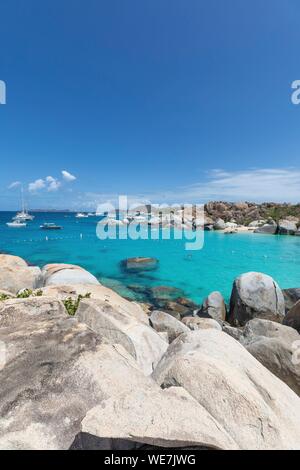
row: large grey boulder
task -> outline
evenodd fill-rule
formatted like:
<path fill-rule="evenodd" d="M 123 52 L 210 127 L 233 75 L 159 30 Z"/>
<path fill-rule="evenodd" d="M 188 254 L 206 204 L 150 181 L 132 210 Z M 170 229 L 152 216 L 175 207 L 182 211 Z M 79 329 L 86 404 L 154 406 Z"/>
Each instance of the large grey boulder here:
<path fill-rule="evenodd" d="M 295 220 L 291 220 L 283 219 L 279 221 L 278 226 L 278 233 L 284 235 L 294 235 L 297 231 L 297 224 Z"/>
<path fill-rule="evenodd" d="M 26 262 L 22 258 L 15 256 L 10 255 L 0 254 L 0 289 L 8 291 L 16 295 L 21 289 L 25 288 L 30 289 L 34 289 L 42 285 L 42 277 L 40 268 L 32 266 L 28 266 Z"/>
<path fill-rule="evenodd" d="M 75 265 L 65 264 L 49 264 L 43 267 L 42 272 L 45 286 L 62 285 L 84 284 L 87 285 L 99 285 L 99 281 L 90 273 L 84 269 L 79 266 Z"/>
<path fill-rule="evenodd" d="M 137 320 L 135 316 L 121 309 L 114 308 L 103 300 L 82 300 L 79 307 L 76 315 L 78 320 L 88 325 L 94 331 L 99 334 L 112 344 L 118 343 L 122 345 L 128 352 L 135 359 L 146 375 L 152 374 L 153 369 L 167 349 L 168 345 L 158 334 L 154 329 L 144 323 Z"/>
<path fill-rule="evenodd" d="M 183 324 L 183 323 L 167 313 L 160 311 L 156 310 L 151 313 L 149 318 L 150 324 L 157 332 L 167 332 L 168 337 L 169 344 L 181 334 L 189 331 L 188 327 Z"/>
<path fill-rule="evenodd" d="M 286 325 L 293 328 L 299 332 L 300 334 L 300 299 L 289 311 L 286 315 L 283 322 L 285 326 Z"/>
<path fill-rule="evenodd" d="M 216 320 L 223 321 L 226 319 L 226 306 L 224 300 L 224 299 L 221 293 L 217 291 L 213 291 L 215 292 L 210 293 L 208 297 L 204 300 L 201 311 L 201 313 L 207 315 L 212 318 Z"/>
<path fill-rule="evenodd" d="M 254 272 L 249 272 L 242 275 L 235 279 L 233 286 L 230 302 L 230 309 L 229 322 L 236 326 L 243 325 L 251 319 L 256 317 L 269 319 L 273 321 L 282 321 L 285 314 L 285 306 L 283 294 L 277 283 L 269 276 L 265 274 Z"/>
<path fill-rule="evenodd" d="M 186 389 L 202 407 L 206 409 L 234 440 L 240 449 L 300 449 L 300 398 L 284 383 L 276 377 L 256 360 L 242 345 L 225 333 L 214 330 L 200 330 L 184 334 L 177 338 L 169 347 L 167 352 L 157 366 L 152 376 L 162 388 L 171 387 L 175 384 Z"/>
<path fill-rule="evenodd" d="M 89 410 L 105 399 L 124 393 L 128 394 L 139 388 L 153 387 L 153 382 L 143 374 L 131 356 L 119 345 L 108 345 L 86 325 L 70 317 L 58 307 L 49 313 L 39 308 L 32 314 L 25 315 L 16 322 L 12 313 L 4 319 L 4 326 L 0 326 L 0 343 L 2 347 L 2 366 L 0 372 L 0 449 L 68 449 L 80 431 L 80 423 Z M 19 315 L 19 307 L 16 307 L 16 314 Z M 3 321 L 3 311 L 0 316 Z"/>
<path fill-rule="evenodd" d="M 269 234 L 276 234 L 278 230 L 278 227 L 276 223 L 274 222 L 270 223 L 270 222 L 268 223 L 263 225 L 255 230 L 254 229 L 254 233 Z"/>
<path fill-rule="evenodd" d="M 152 446 L 171 447 L 194 447 L 210 449 L 237 449 L 237 445 L 223 427 L 185 390 L 180 387 L 172 387 L 166 390 L 162 390 L 158 387 L 150 390 L 136 390 L 130 394 L 122 394 L 115 398 L 110 398 L 89 411 L 82 422 L 82 433 L 98 437 L 102 439 L 111 437 L 146 443 Z"/>
<path fill-rule="evenodd" d="M 262 364 L 275 375 L 289 386 L 296 393 L 300 396 L 300 362 L 296 355 L 296 348 L 300 346 L 300 335 L 292 328 L 267 320 L 255 319 L 247 323 L 244 332 L 244 343 L 248 351 Z"/>
<path fill-rule="evenodd" d="M 226 228 L 225 221 L 223 219 L 219 218 L 218 218 L 214 224 L 213 226 L 214 230 L 224 230 Z"/>

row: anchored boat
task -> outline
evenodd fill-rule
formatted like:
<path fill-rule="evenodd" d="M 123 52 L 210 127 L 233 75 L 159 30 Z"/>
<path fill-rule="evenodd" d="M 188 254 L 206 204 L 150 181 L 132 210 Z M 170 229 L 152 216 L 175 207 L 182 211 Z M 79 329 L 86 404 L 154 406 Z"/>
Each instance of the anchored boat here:
<path fill-rule="evenodd" d="M 39 227 L 44 230 L 58 230 L 62 229 L 62 227 L 58 225 L 57 225 L 54 223 L 45 223 Z"/>
<path fill-rule="evenodd" d="M 19 228 L 26 227 L 27 223 L 20 220 L 14 220 L 14 221 L 6 223 L 7 226 L 13 228 Z"/>

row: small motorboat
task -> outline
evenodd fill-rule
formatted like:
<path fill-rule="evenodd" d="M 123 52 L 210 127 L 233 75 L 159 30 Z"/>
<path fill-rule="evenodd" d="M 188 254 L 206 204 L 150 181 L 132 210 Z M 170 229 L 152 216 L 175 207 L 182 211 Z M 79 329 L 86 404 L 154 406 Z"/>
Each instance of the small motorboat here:
<path fill-rule="evenodd" d="M 57 225 L 54 223 L 45 223 L 39 227 L 44 230 L 58 230 L 62 229 L 62 227 L 58 225 Z"/>
<path fill-rule="evenodd" d="M 13 228 L 19 228 L 26 227 L 26 222 L 19 220 L 14 220 L 14 221 L 6 223 L 7 226 Z"/>
<path fill-rule="evenodd" d="M 74 216 L 77 218 L 87 218 L 88 216 L 88 214 L 84 213 L 78 213 Z"/>

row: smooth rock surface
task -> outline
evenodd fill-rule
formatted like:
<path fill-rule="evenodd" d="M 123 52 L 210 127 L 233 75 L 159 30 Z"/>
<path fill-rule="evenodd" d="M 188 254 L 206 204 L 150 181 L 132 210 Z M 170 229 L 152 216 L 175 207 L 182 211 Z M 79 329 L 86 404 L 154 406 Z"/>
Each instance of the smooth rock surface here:
<path fill-rule="evenodd" d="M 214 330 L 200 330 L 184 334 L 177 338 L 169 347 L 167 352 L 157 366 L 152 376 L 161 387 L 166 388 L 176 385 L 185 388 L 214 418 L 227 432 L 234 440 L 240 449 L 300 449 L 300 398 L 285 384 L 276 377 L 257 361 L 242 345 L 225 333 Z"/>
<path fill-rule="evenodd" d="M 78 320 L 88 325 L 94 331 L 106 339 L 110 343 L 114 344 L 116 343 L 121 344 L 136 361 L 146 375 L 151 374 L 154 368 L 166 350 L 168 345 L 158 334 L 158 333 L 149 326 L 144 323 L 139 321 L 132 315 L 121 309 L 116 309 L 107 303 L 100 300 L 93 300 L 83 299 L 80 304 L 76 316 Z"/>
<path fill-rule="evenodd" d="M 131 440 L 150 444 L 155 446 L 170 447 L 183 447 L 190 446 L 221 449 L 236 449 L 237 447 L 234 441 L 216 420 L 183 389 L 179 387 L 173 387 L 164 391 L 160 389 L 152 390 L 137 390 L 130 394 L 123 394 L 115 398 L 109 399 L 88 412 L 82 423 L 82 432 L 103 438 L 108 437 Z"/>
<path fill-rule="evenodd" d="M 84 269 L 79 266 L 75 265 L 63 264 L 49 264 L 43 267 L 42 272 L 45 286 L 61 285 L 84 284 L 98 285 L 100 284 L 96 277 Z"/>

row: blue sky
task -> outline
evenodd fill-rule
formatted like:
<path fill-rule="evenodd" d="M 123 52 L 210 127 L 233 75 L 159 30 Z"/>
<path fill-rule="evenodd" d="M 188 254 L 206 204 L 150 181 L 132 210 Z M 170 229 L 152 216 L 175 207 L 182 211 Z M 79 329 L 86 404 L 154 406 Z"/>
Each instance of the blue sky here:
<path fill-rule="evenodd" d="M 17 209 L 21 193 L 16 185 L 10 189 L 11 183 L 22 181 L 30 207 L 68 207 L 76 209 L 95 208 L 96 203 L 123 194 L 156 202 L 177 202 L 204 201 L 208 199 L 300 201 L 300 107 L 291 104 L 291 83 L 300 78 L 299 54 L 300 38 L 300 5 L 298 0 L 59 0 L 1 0 L 0 79 L 7 83 L 7 105 L 0 105 L 0 209 Z M 63 176 L 62 170 L 75 178 Z"/>

